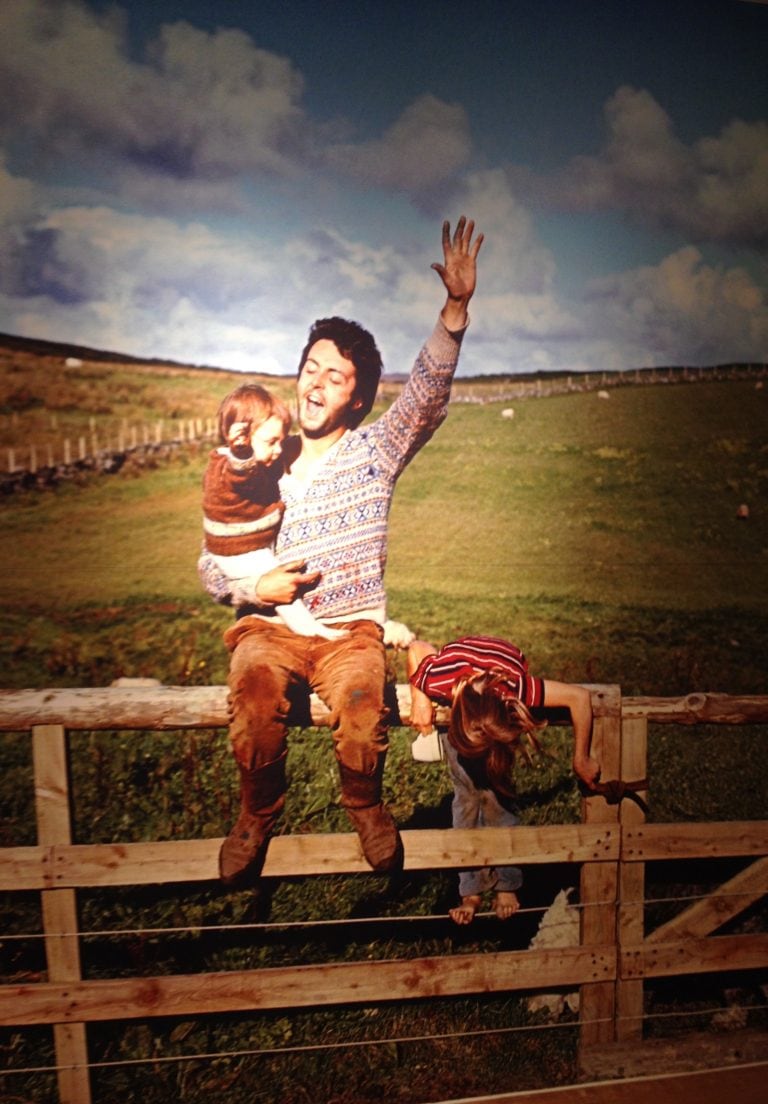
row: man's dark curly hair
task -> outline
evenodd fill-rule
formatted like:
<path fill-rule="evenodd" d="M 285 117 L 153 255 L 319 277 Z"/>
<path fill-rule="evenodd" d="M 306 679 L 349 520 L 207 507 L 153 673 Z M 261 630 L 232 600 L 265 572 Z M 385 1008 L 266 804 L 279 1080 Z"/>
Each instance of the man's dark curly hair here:
<path fill-rule="evenodd" d="M 382 372 L 382 359 L 372 335 L 356 322 L 336 316 L 317 320 L 311 326 L 306 344 L 301 355 L 298 371 L 300 375 L 311 347 L 319 340 L 327 339 L 335 344 L 340 354 L 354 364 L 356 372 L 355 397 L 361 400 L 361 406 L 349 412 L 348 424 L 350 428 L 356 428 L 369 413 L 375 400 Z"/>

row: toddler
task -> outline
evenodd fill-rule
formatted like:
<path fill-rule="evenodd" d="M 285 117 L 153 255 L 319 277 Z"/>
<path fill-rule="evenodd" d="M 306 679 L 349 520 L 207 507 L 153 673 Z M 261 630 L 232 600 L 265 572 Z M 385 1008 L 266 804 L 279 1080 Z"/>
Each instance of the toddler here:
<path fill-rule="evenodd" d="M 285 507 L 280 498 L 278 480 L 282 470 L 282 446 L 291 424 L 291 416 L 284 402 L 257 384 L 245 384 L 232 391 L 221 403 L 218 414 L 218 427 L 222 446 L 211 451 L 203 482 L 203 522 L 205 546 L 221 572 L 232 582 L 256 579 L 278 564 L 274 545 Z M 297 599 L 289 605 L 277 605 L 276 613 L 292 632 L 305 636 L 319 636 L 331 641 L 347 635 L 346 631 L 325 626 L 314 617 L 302 601 Z"/>

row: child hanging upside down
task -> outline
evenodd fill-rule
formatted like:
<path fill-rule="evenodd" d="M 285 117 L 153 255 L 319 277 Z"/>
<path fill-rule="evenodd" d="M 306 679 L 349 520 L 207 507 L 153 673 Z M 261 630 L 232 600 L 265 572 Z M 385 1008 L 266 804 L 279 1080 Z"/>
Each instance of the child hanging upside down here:
<path fill-rule="evenodd" d="M 573 771 L 591 789 L 600 776 L 600 765 L 589 755 L 592 725 L 591 697 L 587 688 L 530 675 L 525 657 L 515 645 L 500 639 L 480 635 L 463 637 L 439 649 L 424 641 L 414 640 L 408 650 L 408 674 L 411 687 L 411 726 L 424 735 L 433 728 L 433 703 L 450 706 L 450 719 L 444 746 L 454 786 L 452 810 L 454 828 L 511 826 L 519 823 L 512 802 L 514 793 L 513 770 L 518 754 L 530 761 L 530 748 L 539 749 L 535 732 L 547 723 L 536 721 L 529 710 L 544 707 L 569 709 L 574 731 Z M 520 908 L 517 892 L 523 882 L 520 869 L 513 866 L 462 871 L 459 876 L 460 904 L 449 911 L 456 924 L 468 925 L 481 905 L 483 892 L 494 891 L 494 909 L 499 919 L 507 919 Z"/>

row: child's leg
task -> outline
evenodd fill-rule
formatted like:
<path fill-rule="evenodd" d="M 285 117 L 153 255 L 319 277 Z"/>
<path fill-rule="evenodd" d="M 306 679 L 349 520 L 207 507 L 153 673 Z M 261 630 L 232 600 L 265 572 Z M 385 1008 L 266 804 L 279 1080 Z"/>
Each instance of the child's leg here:
<path fill-rule="evenodd" d="M 350 634 L 345 630 L 332 628 L 324 625 L 313 616 L 301 600 L 297 600 L 289 605 L 280 605 L 276 607 L 276 612 L 283 622 L 295 633 L 305 636 L 317 636 L 330 640 L 340 639 Z"/>
<path fill-rule="evenodd" d="M 496 878 L 493 905 L 497 918 L 504 920 L 509 919 L 521 906 L 516 891 L 522 884 L 522 871 L 516 866 L 503 866 L 495 869 Z M 492 791 L 483 790 L 480 814 L 482 825 L 490 827 L 512 827 L 518 824 L 518 818 L 512 810 L 503 805 Z"/>
<path fill-rule="evenodd" d="M 455 828 L 478 827 L 482 825 L 481 810 L 481 794 L 459 763 L 457 754 L 446 738 L 442 737 L 444 752 L 449 768 L 454 788 L 454 794 L 452 802 L 452 823 Z M 459 892 L 462 899 L 462 905 L 450 910 L 450 914 L 457 923 L 469 923 L 482 902 L 482 893 L 491 888 L 497 879 L 492 869 L 483 868 L 479 869 L 459 871 Z"/>
<path fill-rule="evenodd" d="M 213 557 L 220 570 L 234 583 L 255 582 L 264 574 L 280 563 L 270 547 L 253 550 L 249 552 L 228 556 L 217 555 Z M 317 636 L 329 640 L 339 639 L 349 634 L 344 630 L 336 629 L 325 626 L 315 618 L 301 600 L 297 599 L 289 605 L 276 606 L 276 612 L 284 624 L 295 633 L 302 636 Z"/>

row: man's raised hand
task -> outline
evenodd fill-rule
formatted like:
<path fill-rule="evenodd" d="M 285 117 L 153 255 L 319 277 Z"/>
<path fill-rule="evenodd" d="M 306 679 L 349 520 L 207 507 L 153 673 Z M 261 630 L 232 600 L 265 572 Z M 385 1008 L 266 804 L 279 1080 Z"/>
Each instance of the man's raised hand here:
<path fill-rule="evenodd" d="M 435 263 L 431 266 L 440 276 L 446 289 L 447 299 L 442 312 L 442 318 L 448 329 L 457 330 L 463 328 L 467 321 L 467 306 L 475 290 L 476 284 L 476 262 L 479 251 L 485 236 L 480 232 L 473 242 L 474 220 L 468 220 L 462 215 L 459 219 L 452 237 L 449 222 L 445 221 L 442 228 L 443 263 Z"/>

